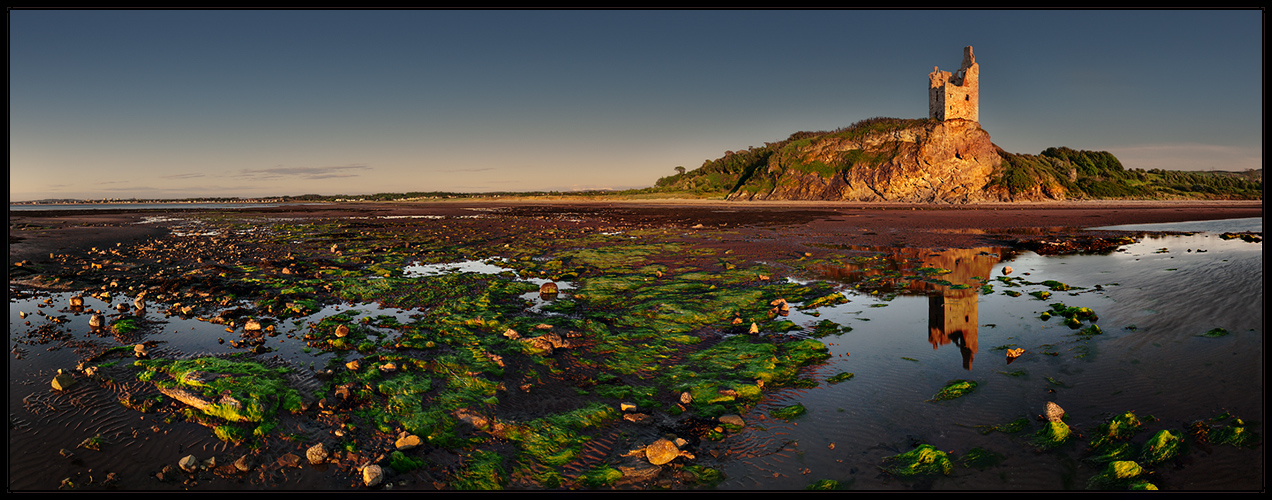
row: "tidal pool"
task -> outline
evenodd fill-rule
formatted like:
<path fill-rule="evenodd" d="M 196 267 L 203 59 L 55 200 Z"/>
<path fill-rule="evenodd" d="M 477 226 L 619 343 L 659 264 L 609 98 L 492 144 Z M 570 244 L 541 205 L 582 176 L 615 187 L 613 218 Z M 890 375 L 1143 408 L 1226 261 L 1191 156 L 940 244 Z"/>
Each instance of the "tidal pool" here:
<path fill-rule="evenodd" d="M 802 489 L 822 479 L 849 489 L 1082 489 L 1104 466 L 1085 459 L 1086 439 L 1044 453 L 1031 444 L 1048 400 L 1067 411 L 1066 423 L 1084 436 L 1112 416 L 1128 411 L 1157 418 L 1140 432 L 1140 442 L 1159 429 L 1182 430 L 1195 421 L 1230 413 L 1255 422 L 1262 436 L 1263 404 L 1263 313 L 1261 244 L 1219 238 L 1221 231 L 1261 231 L 1261 218 L 1242 221 L 1219 221 L 1209 233 L 1204 222 L 1185 226 L 1196 234 L 1146 237 L 1107 255 L 1040 256 L 1027 251 L 1001 260 L 1002 248 L 883 251 L 873 271 L 868 264 L 828 270 L 825 277 L 861 283 L 864 275 L 886 275 L 887 262 L 923 260 L 927 266 L 951 271 L 940 275 L 952 284 L 881 283 L 876 294 L 848 291 L 846 304 L 818 309 L 818 317 L 792 311 L 791 320 L 806 324 L 827 319 L 853 328 L 850 332 L 823 338 L 834 357 L 814 369 L 818 387 L 775 392 L 743 418 L 756 424 L 717 444 L 712 452 L 739 458 L 726 464 L 720 489 Z M 1156 468 L 1153 481 L 1165 489 L 1259 489 L 1262 484 L 1262 451 L 1219 446 L 1193 450 L 1186 466 Z M 1002 462 L 983 469 L 956 466 L 950 475 L 903 480 L 881 472 L 883 460 L 927 443 L 960 457 L 978 448 L 1002 455 Z M 1094 322 L 1084 321 L 1077 330 L 1065 325 L 1063 316 L 1039 319 L 1056 304 L 1092 309 L 1102 334 L 1081 334 Z M 972 380 L 978 385 L 969 395 L 946 401 L 928 401 L 951 380 Z M 800 403 L 807 413 L 788 421 L 770 416 L 774 410 Z M 987 430 L 1023 418 L 1029 419 L 1023 431 L 1011 433 Z M 823 382 L 846 371 L 854 377 L 835 384 Z M 1009 362 L 1005 351 L 1018 348 L 1025 353 Z M 1217 327 L 1230 333 L 1221 337 L 1202 336 Z M 1132 230 L 1177 230 L 1173 227 L 1138 226 Z M 1051 295 L 1043 300 L 1029 293 L 1045 291 Z"/>

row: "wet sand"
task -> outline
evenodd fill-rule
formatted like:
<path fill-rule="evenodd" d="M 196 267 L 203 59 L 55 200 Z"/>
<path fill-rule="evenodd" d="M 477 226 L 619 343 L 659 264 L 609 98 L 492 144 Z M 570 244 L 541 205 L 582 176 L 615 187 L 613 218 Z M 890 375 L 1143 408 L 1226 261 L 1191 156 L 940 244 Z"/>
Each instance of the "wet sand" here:
<path fill-rule="evenodd" d="M 1073 234 L 1084 228 L 1117 225 L 1263 217 L 1262 201 L 1104 201 L 941 206 L 906 204 L 849 204 L 829 202 L 735 202 L 688 200 L 529 200 L 505 201 L 455 201 L 424 203 L 355 203 L 324 205 L 302 205 L 226 210 L 244 214 L 294 218 L 403 217 L 434 215 L 470 215 L 484 209 L 549 223 L 561 219 L 581 220 L 599 227 L 676 227 L 747 228 L 785 226 L 802 229 L 785 235 L 787 244 L 793 240 L 830 240 L 864 246 L 969 247 L 1005 243 L 1003 235 L 1052 233 Z M 138 225 L 145 217 L 179 217 L 183 213 L 208 210 L 140 210 L 123 208 L 98 211 L 62 210 L 9 212 L 9 264 L 46 257 L 51 252 L 70 253 L 97 246 L 143 239 L 167 232 L 164 222 Z"/>

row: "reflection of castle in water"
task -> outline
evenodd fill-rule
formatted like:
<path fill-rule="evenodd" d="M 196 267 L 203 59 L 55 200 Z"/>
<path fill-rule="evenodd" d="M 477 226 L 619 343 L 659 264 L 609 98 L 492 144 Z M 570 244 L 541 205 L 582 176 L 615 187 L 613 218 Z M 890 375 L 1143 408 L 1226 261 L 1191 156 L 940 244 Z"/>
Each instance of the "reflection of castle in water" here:
<path fill-rule="evenodd" d="M 863 266 L 850 266 L 828 273 L 838 277 L 856 279 L 871 275 L 880 276 L 890 271 L 898 271 L 903 274 L 910 269 L 924 267 L 947 269 L 952 272 L 932 278 L 948 281 L 951 285 L 936 284 L 915 280 L 893 290 L 904 294 L 923 294 L 929 297 L 929 325 L 928 338 L 934 349 L 946 344 L 953 344 L 959 348 L 965 369 L 970 370 L 978 347 L 978 298 L 980 282 L 991 278 L 993 268 L 1002 258 L 1003 248 L 948 249 L 940 250 L 905 248 L 871 249 L 862 247 L 857 250 L 882 251 L 888 253 L 889 267 L 884 269 L 868 269 Z M 953 288 L 961 284 L 967 288 Z"/>

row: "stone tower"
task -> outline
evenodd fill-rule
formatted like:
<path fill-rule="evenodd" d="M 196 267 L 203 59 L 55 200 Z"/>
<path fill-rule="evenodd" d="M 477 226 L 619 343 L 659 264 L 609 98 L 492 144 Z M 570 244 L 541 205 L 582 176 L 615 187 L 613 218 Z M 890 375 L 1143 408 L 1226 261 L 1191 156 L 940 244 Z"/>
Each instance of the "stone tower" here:
<path fill-rule="evenodd" d="M 929 92 L 929 117 L 938 120 L 964 119 L 978 122 L 979 76 L 979 67 L 975 60 L 972 47 L 968 46 L 964 48 L 963 64 L 956 74 L 940 70 L 937 66 L 929 76 L 930 83 Z"/>

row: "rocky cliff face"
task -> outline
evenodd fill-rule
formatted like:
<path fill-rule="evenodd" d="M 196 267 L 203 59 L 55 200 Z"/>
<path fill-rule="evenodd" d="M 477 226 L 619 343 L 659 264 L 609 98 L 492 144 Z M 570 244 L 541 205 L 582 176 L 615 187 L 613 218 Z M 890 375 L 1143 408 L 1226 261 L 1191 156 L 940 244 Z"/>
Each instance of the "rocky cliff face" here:
<path fill-rule="evenodd" d="M 862 134 L 832 134 L 790 144 L 770 158 L 766 169 L 759 169 L 728 196 L 730 200 L 808 200 L 887 201 L 937 203 L 963 203 L 1000 200 L 1006 194 L 988 186 L 1003 160 L 987 134 L 975 121 L 955 119 L 944 121 L 926 120 L 905 128 Z"/>

